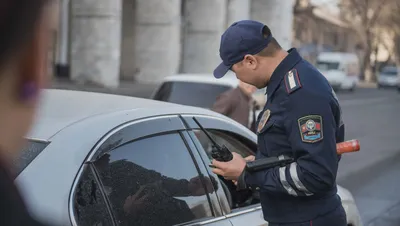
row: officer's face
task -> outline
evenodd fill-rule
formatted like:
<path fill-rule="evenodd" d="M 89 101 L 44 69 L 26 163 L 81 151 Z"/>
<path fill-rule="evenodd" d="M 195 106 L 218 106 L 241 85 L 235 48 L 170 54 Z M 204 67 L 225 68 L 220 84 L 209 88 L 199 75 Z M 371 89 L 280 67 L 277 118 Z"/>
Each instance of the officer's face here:
<path fill-rule="evenodd" d="M 265 78 L 265 75 L 263 76 L 260 60 L 255 57 L 257 56 L 250 55 L 246 55 L 243 61 L 233 65 L 232 67 L 232 71 L 234 71 L 238 79 L 242 81 L 243 82 L 253 85 L 259 89 L 263 88 L 265 87 L 267 82 Z"/>

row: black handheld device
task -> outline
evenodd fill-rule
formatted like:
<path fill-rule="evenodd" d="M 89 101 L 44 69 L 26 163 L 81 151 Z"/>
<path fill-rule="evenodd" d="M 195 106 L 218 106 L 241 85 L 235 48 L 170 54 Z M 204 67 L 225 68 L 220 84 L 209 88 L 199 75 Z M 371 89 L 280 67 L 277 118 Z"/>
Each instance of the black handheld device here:
<path fill-rule="evenodd" d="M 222 162 L 227 162 L 232 160 L 233 159 L 233 155 L 225 145 L 219 146 L 215 141 L 209 134 L 202 126 L 194 116 L 193 119 L 195 122 L 206 135 L 208 138 L 212 143 L 213 147 L 212 146 L 211 156 L 216 160 Z"/>
<path fill-rule="evenodd" d="M 250 162 L 247 162 L 245 170 L 249 172 L 253 172 L 260 171 L 264 169 L 272 168 L 278 166 L 284 166 L 294 162 L 294 159 L 290 157 L 284 156 L 280 157 L 271 157 L 258 159 Z"/>

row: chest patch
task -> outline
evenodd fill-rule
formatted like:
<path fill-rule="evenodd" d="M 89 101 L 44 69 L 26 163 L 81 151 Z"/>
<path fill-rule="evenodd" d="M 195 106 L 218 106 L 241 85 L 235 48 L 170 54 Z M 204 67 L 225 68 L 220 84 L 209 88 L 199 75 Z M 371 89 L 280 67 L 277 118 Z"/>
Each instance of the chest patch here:
<path fill-rule="evenodd" d="M 263 114 L 258 125 L 257 132 L 258 133 L 260 132 L 265 125 L 268 120 L 270 116 L 270 110 L 267 109 Z"/>
<path fill-rule="evenodd" d="M 310 143 L 315 143 L 322 140 L 323 138 L 322 125 L 322 116 L 318 115 L 309 115 L 298 119 L 298 123 L 301 139 L 303 142 Z"/>
<path fill-rule="evenodd" d="M 300 82 L 300 81 L 297 70 L 295 69 L 293 69 L 287 73 L 284 77 L 284 81 L 286 90 L 289 94 L 301 88 L 302 86 Z"/>

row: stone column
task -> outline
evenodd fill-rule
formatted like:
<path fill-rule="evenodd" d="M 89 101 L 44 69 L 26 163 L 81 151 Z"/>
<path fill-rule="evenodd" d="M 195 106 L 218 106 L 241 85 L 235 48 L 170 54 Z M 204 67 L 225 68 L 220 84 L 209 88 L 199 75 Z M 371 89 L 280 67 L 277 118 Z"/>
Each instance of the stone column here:
<path fill-rule="evenodd" d="M 134 71 L 133 77 L 137 81 L 147 83 L 158 83 L 164 77 L 178 72 L 181 52 L 180 45 L 181 0 L 136 0 L 135 13 L 136 15 L 134 24 L 135 30 L 135 34 L 132 40 L 132 45 L 134 49 L 134 53 L 130 62 L 133 68 L 129 69 Z M 129 59 L 124 59 L 124 62 L 129 61 Z M 124 45 L 127 46 L 127 41 Z"/>
<path fill-rule="evenodd" d="M 135 27 L 136 19 L 136 0 L 122 0 L 122 22 L 121 45 L 121 58 L 120 73 L 120 77 L 125 80 L 133 80 L 136 73 L 135 63 L 135 43 L 136 31 Z"/>
<path fill-rule="evenodd" d="M 121 34 L 121 0 L 72 0 L 71 5 L 72 12 L 71 25 L 71 51 L 70 55 L 71 61 L 71 79 L 79 83 L 91 83 L 102 86 L 109 87 L 115 87 L 119 85 L 120 52 Z"/>
<path fill-rule="evenodd" d="M 251 0 L 251 18 L 258 21 L 262 22 L 269 26 L 271 30 L 273 35 L 285 50 L 291 48 L 292 42 L 293 13 L 293 0 Z"/>
<path fill-rule="evenodd" d="M 227 27 L 234 23 L 235 22 L 241 20 L 250 19 L 250 0 L 228 0 L 228 10 Z"/>
<path fill-rule="evenodd" d="M 184 34 L 182 61 L 181 72 L 186 73 L 211 73 L 221 60 L 218 53 L 221 35 L 226 28 L 227 24 L 227 0 L 184 0 Z"/>

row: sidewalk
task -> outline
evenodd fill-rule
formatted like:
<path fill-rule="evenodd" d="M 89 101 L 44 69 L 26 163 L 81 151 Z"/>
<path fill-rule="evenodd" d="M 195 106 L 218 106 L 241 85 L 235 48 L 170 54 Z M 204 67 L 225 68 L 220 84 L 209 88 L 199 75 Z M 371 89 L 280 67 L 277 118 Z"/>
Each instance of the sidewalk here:
<path fill-rule="evenodd" d="M 92 85 L 84 84 L 86 85 L 74 83 L 67 79 L 62 79 L 56 78 L 52 80 L 49 88 L 58 89 L 74 90 L 83 91 L 95 92 L 113 94 L 123 95 L 137 97 L 146 98 L 150 98 L 153 92 L 157 88 L 157 84 L 145 84 L 123 81 L 125 82 L 121 82 L 119 87 L 112 89 L 113 88 L 108 88 Z"/>
<path fill-rule="evenodd" d="M 364 88 L 377 88 L 377 83 L 366 82 L 364 81 L 360 81 L 357 86 L 357 87 Z"/>

